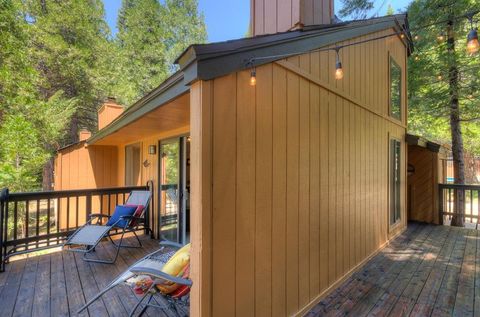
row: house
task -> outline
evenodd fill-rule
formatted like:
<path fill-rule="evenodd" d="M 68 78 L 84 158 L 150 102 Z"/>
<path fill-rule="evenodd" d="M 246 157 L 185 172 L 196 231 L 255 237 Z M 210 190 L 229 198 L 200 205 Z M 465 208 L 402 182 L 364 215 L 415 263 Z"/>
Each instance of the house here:
<path fill-rule="evenodd" d="M 76 179 L 86 178 L 89 182 L 77 186 L 123 186 L 153 181 L 155 194 L 150 225 L 157 237 L 161 234 L 173 240 L 192 243 L 192 277 L 194 285 L 190 300 L 192 316 L 286 316 L 303 314 L 406 228 L 407 160 L 406 131 L 407 113 L 406 74 L 407 58 L 412 49 L 406 15 L 397 15 L 358 21 L 333 23 L 333 0 L 252 0 L 252 23 L 253 37 L 225 42 L 190 46 L 177 60 L 179 70 L 158 87 L 121 113 L 114 107 L 117 117 L 89 138 L 59 152 L 55 170 L 56 189 L 69 189 Z"/>

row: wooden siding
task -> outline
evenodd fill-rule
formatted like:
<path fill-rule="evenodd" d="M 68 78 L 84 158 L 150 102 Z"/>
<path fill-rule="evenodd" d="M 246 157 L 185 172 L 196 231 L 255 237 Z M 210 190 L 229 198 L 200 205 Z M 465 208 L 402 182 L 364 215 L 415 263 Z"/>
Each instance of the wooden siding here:
<path fill-rule="evenodd" d="M 408 145 L 408 164 L 412 166 L 415 170 L 413 175 L 408 176 L 408 219 L 411 220 L 439 224 L 438 205 L 438 192 L 439 176 L 441 172 L 439 154 L 422 147 L 414 145 Z"/>
<path fill-rule="evenodd" d="M 278 32 L 282 32 L 287 31 L 302 24 L 307 25 L 329 24 L 333 15 L 333 0 L 251 0 L 251 26 L 253 35 L 272 34 Z"/>
<path fill-rule="evenodd" d="M 192 157 L 202 159 L 199 174 L 211 180 L 208 190 L 193 191 L 193 209 L 211 216 L 211 224 L 196 231 L 205 220 L 192 218 L 193 249 L 197 242 L 202 251 L 193 254 L 192 263 L 203 263 L 201 294 L 197 293 L 191 315 L 228 316 L 286 316 L 303 313 L 390 239 L 406 227 L 405 199 L 406 169 L 405 124 L 388 117 L 388 54 L 392 54 L 405 72 L 406 49 L 399 38 L 389 39 L 352 47 L 341 52 L 345 67 L 344 81 L 333 81 L 335 55 L 326 53 L 312 53 L 257 67 L 257 87 L 249 87 L 249 71 L 234 73 L 197 86 L 202 97 L 192 101 L 192 109 L 200 106 L 206 115 L 196 118 L 202 122 L 192 125 L 192 144 L 200 137 L 206 148 L 192 147 Z M 394 227 L 389 227 L 389 140 L 394 137 L 402 141 L 402 222 Z"/>
<path fill-rule="evenodd" d="M 110 187 L 117 186 L 118 154 L 117 147 L 113 146 L 85 146 L 84 141 L 78 144 L 59 151 L 55 159 L 55 168 L 54 189 L 57 190 L 83 189 L 93 188 Z"/>

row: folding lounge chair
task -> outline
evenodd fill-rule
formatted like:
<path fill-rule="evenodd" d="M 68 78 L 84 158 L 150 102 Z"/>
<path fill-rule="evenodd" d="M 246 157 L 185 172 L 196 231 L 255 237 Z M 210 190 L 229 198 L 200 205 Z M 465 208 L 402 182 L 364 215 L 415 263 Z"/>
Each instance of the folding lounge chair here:
<path fill-rule="evenodd" d="M 142 316 L 148 307 L 154 307 L 158 308 L 170 316 L 174 314 L 177 316 L 188 316 L 188 307 L 187 294 L 180 297 L 175 297 L 168 294 L 163 294 L 158 291 L 152 292 L 158 284 L 167 281 L 190 287 L 192 284 L 191 280 L 185 278 L 172 276 L 162 272 L 162 268 L 175 253 L 184 246 L 167 240 L 160 242 L 160 249 L 148 255 L 134 264 L 116 278 L 104 289 L 79 309 L 77 313 L 79 314 L 86 309 L 103 295 L 117 286 L 123 284 L 128 284 L 127 280 L 139 275 L 148 275 L 156 278 L 153 283 L 143 296 L 139 298 L 137 303 L 130 312 L 129 316 L 133 316 L 136 311 L 141 307 L 141 309 L 138 316 Z M 161 296 L 163 300 L 157 300 L 155 296 Z"/>
<path fill-rule="evenodd" d="M 83 259 L 86 261 L 111 264 L 115 262 L 122 247 L 131 248 L 141 248 L 142 244 L 136 233 L 140 224 L 144 223 L 145 219 L 145 214 L 150 203 L 151 195 L 150 191 L 132 191 L 129 196 L 124 206 L 129 206 L 126 210 L 133 210 L 137 208 L 136 206 L 144 206 L 139 215 L 136 209 L 131 215 L 121 216 L 123 206 L 117 206 L 113 215 L 95 214 L 91 214 L 86 224 L 79 228 L 71 235 L 63 246 L 64 250 L 83 253 Z M 115 247 L 116 251 L 115 256 L 111 259 L 96 259 L 87 257 L 88 254 L 94 252 L 97 245 L 104 238 L 108 238 Z M 122 244 L 124 236 L 127 232 L 132 232 L 138 241 L 138 246 L 133 246 Z M 117 234 L 120 229 L 120 238 L 119 243 L 115 243 L 111 237 L 112 230 L 117 230 L 113 233 Z M 109 220 L 105 225 L 102 225 L 102 220 L 105 218 Z"/>

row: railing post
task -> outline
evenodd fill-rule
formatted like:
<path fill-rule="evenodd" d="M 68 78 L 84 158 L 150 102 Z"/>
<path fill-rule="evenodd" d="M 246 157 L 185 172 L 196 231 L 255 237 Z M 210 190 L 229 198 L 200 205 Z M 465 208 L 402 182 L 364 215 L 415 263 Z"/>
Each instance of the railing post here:
<path fill-rule="evenodd" d="M 152 229 L 151 231 L 150 220 L 150 212 L 155 209 L 154 208 L 154 186 L 153 181 L 149 180 L 146 185 L 147 188 L 150 192 L 150 203 L 147 210 L 145 210 L 144 230 L 144 234 L 147 235 L 150 231 L 150 236 L 153 240 L 154 236 Z"/>
<path fill-rule="evenodd" d="M 439 224 L 442 225 L 443 225 L 443 219 L 444 201 L 444 191 L 442 186 L 440 184 L 439 187 Z"/>
<path fill-rule="evenodd" d="M 4 272 L 5 270 L 6 250 L 4 246 L 4 238 L 6 235 L 6 231 L 8 227 L 4 222 L 5 217 L 4 216 L 8 202 L 7 203 L 8 197 L 8 192 L 9 194 L 8 188 L 5 188 L 1 190 L 0 195 L 0 272 Z"/>
<path fill-rule="evenodd" d="M 87 193 L 86 198 L 86 220 L 88 221 L 90 215 L 92 211 L 92 195 L 91 193 Z"/>

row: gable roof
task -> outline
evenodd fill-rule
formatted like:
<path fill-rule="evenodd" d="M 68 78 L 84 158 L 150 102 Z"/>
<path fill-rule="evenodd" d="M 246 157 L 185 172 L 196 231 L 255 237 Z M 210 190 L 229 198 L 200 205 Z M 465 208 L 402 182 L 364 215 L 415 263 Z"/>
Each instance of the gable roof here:
<path fill-rule="evenodd" d="M 261 65 L 285 58 L 277 55 L 294 55 L 303 53 L 366 34 L 392 28 L 399 32 L 406 30 L 407 34 L 405 41 L 410 54 L 413 48 L 408 31 L 408 22 L 406 13 L 383 17 L 332 24 L 307 26 L 302 29 L 272 34 L 208 44 L 198 44 L 192 45 L 185 50 L 176 61 L 184 73 L 184 80 L 188 84 L 196 80 L 208 80 L 228 74 L 246 68 L 246 61 L 255 58 L 263 58 L 248 67 Z"/>
<path fill-rule="evenodd" d="M 179 65 L 180 70 L 172 75 L 156 88 L 136 102 L 111 123 L 87 140 L 87 144 L 92 144 L 138 119 L 145 114 L 163 105 L 189 91 L 189 85 L 196 80 L 209 80 L 241 70 L 246 69 L 246 62 L 252 59 L 261 57 L 261 60 L 255 60 L 249 67 L 262 65 L 285 58 L 284 55 L 295 55 L 304 53 L 356 37 L 383 30 L 392 28 L 397 32 L 407 31 L 407 36 L 403 39 L 410 54 L 413 50 L 406 13 L 389 16 L 331 24 L 306 26 L 302 29 L 221 42 L 190 45 L 174 62 Z"/>

